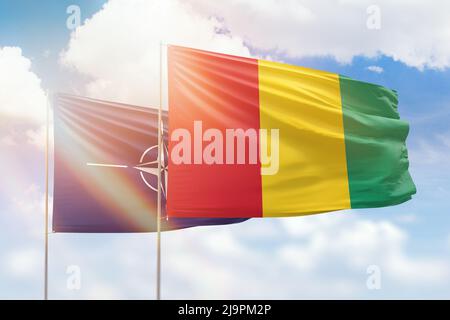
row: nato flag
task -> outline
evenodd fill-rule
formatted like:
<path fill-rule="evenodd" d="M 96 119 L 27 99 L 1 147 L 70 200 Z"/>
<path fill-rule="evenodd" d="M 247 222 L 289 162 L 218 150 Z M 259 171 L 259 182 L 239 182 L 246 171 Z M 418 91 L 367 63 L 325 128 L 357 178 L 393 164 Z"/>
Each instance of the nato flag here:
<path fill-rule="evenodd" d="M 156 231 L 158 156 L 158 110 L 156 109 L 103 101 L 63 94 L 59 94 L 54 97 L 54 180 L 53 207 L 53 232 L 91 233 L 150 232 Z M 162 230 L 166 231 L 198 226 L 230 224 L 245 221 L 246 219 L 195 218 L 166 218 L 167 165 L 168 161 L 167 144 L 167 113 L 163 111 L 163 147 L 161 151 L 162 167 L 161 171 L 162 209 Z M 191 185 L 195 189 L 195 181 L 191 181 Z"/>

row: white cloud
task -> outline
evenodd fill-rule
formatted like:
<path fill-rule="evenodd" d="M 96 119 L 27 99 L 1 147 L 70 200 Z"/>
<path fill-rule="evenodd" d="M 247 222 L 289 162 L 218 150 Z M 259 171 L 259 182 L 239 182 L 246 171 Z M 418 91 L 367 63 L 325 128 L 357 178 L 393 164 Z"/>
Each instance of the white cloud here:
<path fill-rule="evenodd" d="M 370 65 L 372 66 L 368 66 L 367 69 L 368 70 L 372 72 L 377 73 L 379 74 L 384 72 L 384 69 L 382 67 L 374 65 Z"/>
<path fill-rule="evenodd" d="M 22 55 L 21 49 L 17 47 L 0 47 L 0 144 L 6 146 L 21 146 L 25 143 L 30 143 L 42 147 L 43 143 L 42 134 L 46 117 L 47 97 L 41 86 L 41 80 L 31 70 L 31 61 Z"/>
<path fill-rule="evenodd" d="M 386 275 L 396 282 L 401 282 L 411 285 L 427 283 L 432 284 L 438 284 L 442 281 L 448 280 L 450 275 L 449 271 L 450 261 L 434 258 L 411 257 L 407 254 L 406 247 L 408 238 L 406 233 L 392 222 L 386 221 L 377 222 L 364 219 L 356 219 L 352 217 L 329 217 L 325 215 L 307 221 L 308 219 L 285 220 L 281 221 L 290 234 L 307 243 L 300 245 L 287 245 L 290 253 L 297 252 L 309 265 L 311 269 L 318 267 L 326 261 L 329 257 L 333 257 L 353 270 L 359 270 L 373 263 L 378 264 Z"/>
<path fill-rule="evenodd" d="M 87 76 L 89 80 L 83 93 L 93 97 L 141 105 L 159 105 L 159 41 L 246 56 L 250 55 L 247 45 L 281 61 L 285 57 L 330 56 L 341 62 L 349 62 L 357 55 L 375 57 L 382 54 L 419 69 L 427 67 L 441 69 L 450 66 L 450 26 L 447 22 L 447 12 L 450 8 L 450 3 L 444 1 L 432 6 L 423 1 L 395 2 L 384 0 L 378 2 L 381 13 L 381 29 L 369 30 L 366 25 L 368 17 L 366 10 L 373 2 L 347 0 L 337 1 L 305 1 L 249 0 L 214 1 L 196 0 L 187 1 L 173 0 L 163 1 L 147 0 L 109 0 L 100 11 L 73 32 L 68 46 L 61 54 L 60 60 L 63 65 Z M 412 17 L 427 16 L 434 17 L 423 23 Z M 383 68 L 371 65 L 368 69 L 374 72 L 381 72 Z"/>
<path fill-rule="evenodd" d="M 450 67 L 450 26 L 448 22 L 449 2 L 444 0 L 434 1 L 432 5 L 426 1 L 392 1 L 384 0 L 376 1 L 381 17 L 379 30 L 367 29 L 367 20 L 374 11 L 367 13 L 367 9 L 374 4 L 372 0 L 343 0 L 339 1 L 329 0 L 323 1 L 303 0 L 299 1 L 255 0 L 236 0 L 224 1 L 192 0 L 191 2 L 200 8 L 199 11 L 206 15 L 211 15 L 222 18 L 226 27 L 233 35 L 242 37 L 256 48 L 263 50 L 276 50 L 292 57 L 315 56 L 330 56 L 342 62 L 349 62 L 354 56 L 361 55 L 372 57 L 383 54 L 408 65 L 421 69 L 426 67 L 440 69 Z"/>
<path fill-rule="evenodd" d="M 2 258 L 3 266 L 5 272 L 14 277 L 21 278 L 29 278 L 36 277 L 41 271 L 40 264 L 42 257 L 40 251 L 36 248 L 23 248 L 21 249 L 16 249 L 10 252 Z"/>
<path fill-rule="evenodd" d="M 0 250 L 3 254 L 1 258 L 0 269 L 0 294 L 6 298 L 23 297 L 27 298 L 35 297 L 36 292 L 41 292 L 43 251 L 44 196 L 40 187 L 43 181 L 43 155 L 41 151 L 35 148 L 30 148 L 30 143 L 42 147 L 42 134 L 46 117 L 47 97 L 41 85 L 41 80 L 32 70 L 31 60 L 23 56 L 21 49 L 17 47 L 2 47 L 0 51 L 0 144 L 2 148 L 2 153 L 0 159 L 0 175 L 6 183 L 0 186 L 0 194 L 1 210 L 0 214 L 1 228 Z M 32 243 L 38 246 L 28 246 Z"/>
<path fill-rule="evenodd" d="M 22 55 L 21 49 L 17 47 L 0 47 L 0 115 L 2 119 L 2 123 L 7 118 L 17 118 L 23 120 L 29 121 L 34 124 L 41 124 L 45 122 L 46 106 L 46 97 L 45 93 L 41 87 L 41 80 L 30 70 L 31 66 L 31 61 Z"/>
<path fill-rule="evenodd" d="M 12 197 L 12 205 L 9 212 L 10 214 L 14 214 L 16 218 L 21 219 L 16 221 L 17 224 L 27 228 L 27 234 L 35 237 L 36 238 L 42 238 L 44 227 L 45 199 L 46 201 L 45 195 L 37 185 L 33 183 L 26 187 L 19 192 L 15 191 Z M 49 208 L 50 214 L 52 209 L 52 200 L 50 196 L 49 203 Z"/>
<path fill-rule="evenodd" d="M 380 267 L 383 284 L 390 287 L 389 296 L 400 296 L 403 289 L 445 287 L 449 282 L 450 261 L 444 257 L 412 255 L 408 252 L 408 234 L 392 222 L 363 219 L 342 212 L 316 216 L 270 220 L 254 220 L 234 226 L 187 230 L 163 235 L 164 251 L 163 257 L 164 291 L 166 298 L 249 298 L 353 298 L 370 297 L 370 291 L 366 288 L 367 270 L 368 265 L 376 265 Z M 247 236 L 251 230 L 260 227 L 264 229 L 272 228 L 270 236 Z"/>
<path fill-rule="evenodd" d="M 45 122 L 46 115 L 47 97 L 41 85 L 41 81 L 32 71 L 31 60 L 23 56 L 20 47 L 0 47 L 0 144 L 3 150 L 0 159 L 0 175 L 6 183 L 0 186 L 0 194 L 1 210 L 0 215 L 1 227 L 0 251 L 4 253 L 1 258 L 0 287 L 0 295 L 10 298 L 15 297 L 33 297 L 36 287 L 41 288 L 42 263 L 43 243 L 44 197 L 39 187 L 42 170 L 42 153 L 30 147 L 30 143 L 40 145 L 40 133 Z M 29 247 L 30 243 L 40 244 L 36 247 Z M 16 290 L 20 288 L 26 288 L 26 290 Z"/>
<path fill-rule="evenodd" d="M 166 1 L 130 0 L 110 0 L 103 8 L 74 32 L 67 48 L 61 55 L 61 63 L 78 71 L 90 77 L 91 81 L 86 85 L 86 94 L 93 97 L 141 105 L 159 105 L 159 62 L 160 42 L 176 44 L 248 56 L 250 51 L 245 47 L 241 38 L 228 34 L 217 32 L 224 26 L 217 19 L 199 14 L 188 4 L 182 1 L 171 0 Z"/>
<path fill-rule="evenodd" d="M 162 234 L 162 294 L 165 299 L 233 299 L 360 298 L 370 298 L 372 293 L 366 286 L 367 275 L 366 270 L 369 265 L 380 266 L 382 281 L 382 295 L 388 297 L 404 297 L 405 290 L 413 292 L 412 297 L 421 298 L 420 293 L 424 288 L 435 290 L 445 290 L 449 284 L 449 258 L 408 253 L 409 242 L 407 233 L 391 222 L 370 220 L 359 217 L 354 213 L 341 212 L 316 216 L 281 219 L 255 219 L 238 225 L 198 228 Z M 130 234 L 126 235 L 60 235 L 51 236 L 51 296 L 55 298 L 90 299 L 121 298 L 154 299 L 155 272 L 155 235 Z M 66 288 L 67 275 L 65 271 L 69 264 L 81 267 L 81 291 L 71 291 Z M 271 231 L 265 235 L 258 230 Z"/>
<path fill-rule="evenodd" d="M 448 279 L 450 272 L 450 266 L 448 262 L 440 258 L 412 259 L 400 253 L 393 253 L 386 262 L 386 267 L 389 274 L 394 275 L 396 280 L 401 282 L 409 286 L 420 285 L 426 285 L 430 286 L 437 285 L 444 283 L 448 283 Z"/>

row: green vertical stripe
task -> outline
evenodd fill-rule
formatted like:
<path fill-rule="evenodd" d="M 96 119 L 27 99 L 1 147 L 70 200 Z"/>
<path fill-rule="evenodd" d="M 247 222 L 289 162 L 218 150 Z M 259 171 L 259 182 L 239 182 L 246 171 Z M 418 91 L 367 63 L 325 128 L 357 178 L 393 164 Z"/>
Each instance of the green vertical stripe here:
<path fill-rule="evenodd" d="M 356 208 L 379 207 L 397 204 L 409 200 L 416 190 L 408 170 L 409 163 L 405 141 L 409 131 L 409 125 L 400 119 L 397 107 L 398 97 L 395 91 L 376 85 L 353 80 L 346 77 L 340 76 L 340 83 L 344 125 L 351 207 Z"/>

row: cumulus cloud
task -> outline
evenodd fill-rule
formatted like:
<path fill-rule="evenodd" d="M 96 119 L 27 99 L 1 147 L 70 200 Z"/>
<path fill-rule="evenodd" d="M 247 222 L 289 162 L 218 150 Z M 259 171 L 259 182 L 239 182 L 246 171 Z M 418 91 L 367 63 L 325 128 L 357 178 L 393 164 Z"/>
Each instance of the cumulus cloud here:
<path fill-rule="evenodd" d="M 42 284 L 41 278 L 42 272 L 44 223 L 44 202 L 45 198 L 41 188 L 43 181 L 43 157 L 42 148 L 45 141 L 45 128 L 47 97 L 42 87 L 40 78 L 32 70 L 32 61 L 23 55 L 21 49 L 17 47 L 0 47 L 0 145 L 1 149 L 0 166 L 0 175 L 5 182 L 0 187 L 0 201 L 1 205 L 0 222 L 2 226 L 1 236 L 0 291 L 0 295 L 10 298 L 19 297 L 25 298 L 36 297 L 36 287 L 40 288 Z M 31 147 L 31 144 L 39 148 Z"/>
<path fill-rule="evenodd" d="M 86 87 L 86 94 L 93 97 L 142 105 L 151 105 L 155 106 L 159 104 L 159 88 L 160 42 L 182 45 L 248 56 L 249 52 L 242 39 L 221 31 L 224 25 L 218 19 L 197 13 L 187 2 L 174 0 L 164 1 L 132 0 L 110 0 L 103 8 L 74 32 L 66 49 L 61 55 L 61 63 L 87 76 L 91 79 Z"/>
<path fill-rule="evenodd" d="M 394 281 L 411 285 L 424 283 L 433 284 L 438 284 L 448 279 L 450 275 L 448 271 L 450 260 L 422 257 L 410 257 L 407 253 L 407 243 L 408 237 L 407 233 L 390 221 L 373 221 L 365 219 L 351 218 L 342 218 L 334 215 L 332 216 L 319 216 L 314 219 L 283 220 L 282 222 L 288 232 L 295 238 L 306 242 L 301 245 L 287 245 L 288 253 L 301 253 L 312 269 L 317 267 L 330 258 L 337 259 L 355 271 L 360 270 L 372 264 L 378 264 L 384 273 Z M 293 255 L 284 255 L 288 257 Z"/>
<path fill-rule="evenodd" d="M 9 220 L 13 220 L 18 225 L 20 224 L 21 228 L 29 235 L 33 236 L 36 238 L 41 238 L 43 231 L 43 221 L 46 197 L 41 188 L 33 183 L 23 188 L 20 193 L 16 190 L 10 191 L 12 199 L 11 200 L 12 205 L 10 206 L 9 211 L 10 215 L 14 215 L 14 220 L 11 216 Z M 49 203 L 49 210 L 51 213 L 52 207 L 52 199 L 50 196 Z"/>
<path fill-rule="evenodd" d="M 47 96 L 41 86 L 41 80 L 36 74 L 31 71 L 31 61 L 22 55 L 21 49 L 17 47 L 0 47 L 0 122 L 1 126 L 0 133 L 0 145 L 11 147 L 25 143 L 30 143 L 42 147 L 45 141 L 42 133 L 45 129 L 45 125 L 47 101 Z"/>
<path fill-rule="evenodd" d="M 385 55 L 419 69 L 428 68 L 444 69 L 450 66 L 450 30 L 446 13 L 450 8 L 448 1 L 439 1 L 439 5 L 431 6 L 422 1 L 394 2 L 385 0 L 379 1 L 374 11 L 371 1 L 312 1 L 242 0 L 220 1 L 193 0 L 188 1 L 109 0 L 100 11 L 73 32 L 69 44 L 61 54 L 60 60 L 63 65 L 89 77 L 83 94 L 93 97 L 143 105 L 159 105 L 159 41 L 246 56 L 250 56 L 249 47 L 279 60 L 289 57 L 328 56 L 344 63 L 350 62 L 354 56 L 363 55 L 369 57 Z M 374 12 L 380 15 L 379 29 L 367 28 L 368 20 L 373 19 Z M 367 69 L 375 72 L 382 72 L 382 67 L 372 66 Z M 412 17 L 430 17 L 422 24 Z"/>
<path fill-rule="evenodd" d="M 46 106 L 46 95 L 41 86 L 41 80 L 30 70 L 31 66 L 31 61 L 22 55 L 21 49 L 17 47 L 0 47 L 0 112 L 2 124 L 9 118 L 18 118 L 22 120 L 30 121 L 35 124 L 41 124 L 45 122 Z"/>
<path fill-rule="evenodd" d="M 350 62 L 354 56 L 361 55 L 372 57 L 382 54 L 419 69 L 428 68 L 444 69 L 450 67 L 450 29 L 447 13 L 450 9 L 450 2 L 442 0 L 436 1 L 431 5 L 425 1 L 393 1 L 383 0 L 377 1 L 375 7 L 372 0 L 345 0 L 337 1 L 329 0 L 323 1 L 303 0 L 299 1 L 255 0 L 210 1 L 206 0 L 192 0 L 201 13 L 222 18 L 227 28 L 232 34 L 242 37 L 254 47 L 261 50 L 274 50 L 292 57 L 315 56 L 331 56 L 341 62 Z M 372 25 L 379 25 L 379 28 L 367 28 Z M 372 23 L 373 19 L 378 20 L 376 24 Z"/>
<path fill-rule="evenodd" d="M 366 286 L 367 266 L 375 265 L 380 268 L 383 283 L 388 284 L 391 289 L 391 294 L 400 296 L 405 287 L 416 288 L 445 286 L 449 281 L 450 260 L 442 258 L 422 256 L 414 256 L 408 253 L 408 234 L 394 223 L 387 221 L 373 221 L 339 213 L 325 215 L 264 221 L 256 220 L 225 228 L 187 230 L 182 233 L 170 233 L 164 235 L 164 260 L 165 292 L 167 298 L 311 298 L 315 297 L 328 298 L 358 298 L 371 296 Z M 271 229 L 270 236 L 254 236 L 254 229 Z"/>
<path fill-rule="evenodd" d="M 444 257 L 418 255 L 409 253 L 409 237 L 405 230 L 392 222 L 371 220 L 348 213 L 342 212 L 315 216 L 281 219 L 255 219 L 236 225 L 200 228 L 171 232 L 162 234 L 163 262 L 163 297 L 173 299 L 233 299 L 352 298 L 370 298 L 373 292 L 366 287 L 368 266 L 375 265 L 381 270 L 382 288 L 390 288 L 384 294 L 393 297 L 403 297 L 405 290 L 417 292 L 410 297 L 421 298 L 416 294 L 425 288 L 444 289 L 449 285 L 450 260 Z M 51 237 L 52 277 L 51 293 L 53 297 L 77 299 L 132 298 L 154 298 L 155 272 L 155 235 L 131 235 L 95 236 L 55 235 Z M 67 275 L 65 271 L 68 265 L 77 265 L 81 268 L 82 286 L 80 291 L 72 291 L 66 288 Z M 24 254 L 14 260 L 21 261 L 28 259 Z"/>

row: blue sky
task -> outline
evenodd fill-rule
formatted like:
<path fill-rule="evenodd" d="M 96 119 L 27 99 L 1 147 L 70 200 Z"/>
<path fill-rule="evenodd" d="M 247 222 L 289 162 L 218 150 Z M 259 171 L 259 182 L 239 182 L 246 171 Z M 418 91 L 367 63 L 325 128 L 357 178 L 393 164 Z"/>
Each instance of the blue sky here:
<path fill-rule="evenodd" d="M 358 21 L 350 18 L 360 10 L 363 21 L 366 17 L 365 5 L 339 4 L 328 0 L 329 10 L 307 1 L 294 8 L 290 4 L 276 10 L 255 10 L 253 1 L 235 1 L 233 5 L 209 5 L 207 1 L 197 0 L 182 5 L 174 0 L 160 6 L 153 2 L 112 0 L 108 7 L 101 9 L 106 1 L 18 1 L 0 0 L 0 48 L 18 47 L 22 50 L 19 58 L 28 59 L 31 64 L 24 77 L 32 73 L 41 80 L 37 90 L 65 91 L 136 104 L 155 104 L 152 84 L 156 71 L 152 66 L 159 38 L 174 43 L 239 54 L 267 56 L 272 59 L 343 74 L 353 78 L 383 85 L 398 90 L 400 115 L 411 124 L 408 144 L 411 166 L 410 171 L 419 191 L 412 201 L 395 207 L 344 212 L 295 219 L 252 221 L 235 226 L 204 228 L 163 235 L 164 261 L 163 296 L 175 298 L 241 297 L 276 298 L 450 298 L 450 206 L 447 200 L 450 195 L 450 132 L 448 125 L 450 118 L 450 51 L 445 46 L 450 40 L 432 35 L 421 42 L 420 25 L 415 35 L 403 18 L 395 28 L 390 23 L 391 15 L 405 15 L 417 12 L 431 13 L 437 10 L 425 2 L 405 9 L 381 0 L 380 7 L 387 26 L 369 34 L 339 21 Z M 0 134 L 20 143 L 1 144 L 2 162 L 10 166 L 0 172 L 11 185 L 0 190 L 0 298 L 40 298 L 42 294 L 42 235 L 43 149 L 35 143 L 28 143 L 29 131 L 39 133 L 42 121 L 5 111 L 0 104 L 0 114 L 5 125 Z M 50 297 L 55 298 L 153 298 L 154 235 L 67 235 L 51 234 L 50 239 Z M 366 288 L 366 267 L 371 264 L 380 265 L 384 281 L 382 289 L 373 291 Z M 78 291 L 70 291 L 65 287 L 67 265 L 80 265 L 84 286 Z M 66 28 L 66 8 L 73 4 L 79 5 L 83 22 L 76 35 Z M 268 30 L 259 33 L 244 22 L 245 10 L 250 10 L 256 21 L 268 21 Z M 450 28 L 445 19 L 437 17 L 435 25 L 422 27 Z M 341 28 L 349 34 L 333 42 L 333 30 Z M 305 31 L 324 39 L 315 46 L 310 38 L 303 39 Z M 334 9 L 344 16 L 326 20 Z M 293 17 L 279 20 L 284 11 L 295 13 Z M 403 44 L 397 48 L 388 39 L 394 37 Z M 369 71 L 370 66 L 382 67 L 381 73 Z M 274 3 L 269 0 L 263 5 L 269 8 Z M 148 54 L 149 64 L 142 58 L 144 53 Z M 328 246 L 321 244 L 322 239 L 330 242 Z M 27 93 L 17 93 L 19 99 Z"/>

